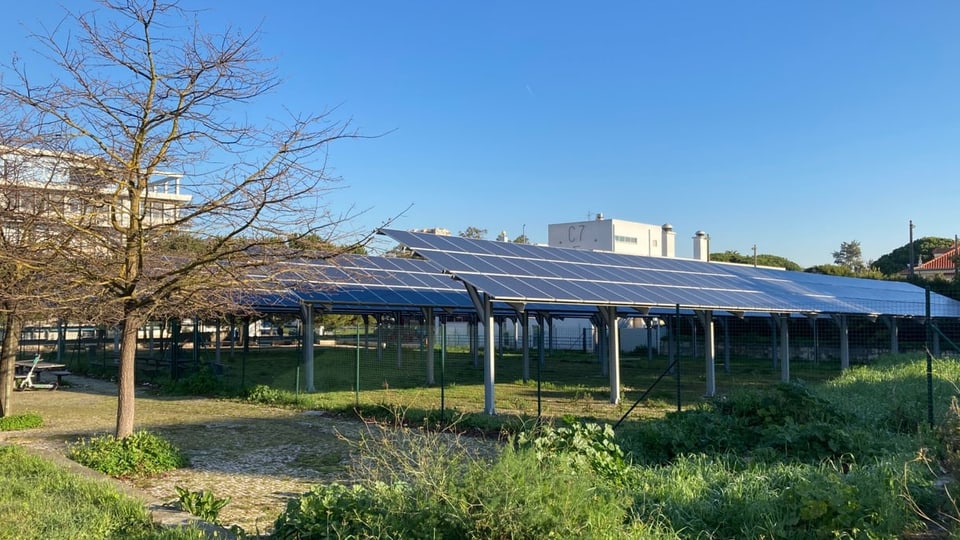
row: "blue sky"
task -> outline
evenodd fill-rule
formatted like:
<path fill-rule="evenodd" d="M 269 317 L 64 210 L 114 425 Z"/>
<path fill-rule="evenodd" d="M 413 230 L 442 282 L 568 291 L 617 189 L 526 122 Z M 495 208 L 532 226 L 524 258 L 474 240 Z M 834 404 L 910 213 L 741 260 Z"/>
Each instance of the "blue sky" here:
<path fill-rule="evenodd" d="M 908 220 L 916 223 L 915 237 L 960 234 L 960 3 L 953 1 L 893 2 L 874 1 L 488 2 L 430 1 L 263 1 L 187 2 L 183 6 L 205 8 L 199 18 L 205 30 L 218 31 L 227 23 L 248 31 L 260 26 L 263 52 L 276 57 L 283 84 L 249 114 L 276 114 L 283 109 L 311 113 L 337 106 L 334 115 L 375 138 L 340 142 L 331 148 L 330 163 L 343 183 L 327 200 L 337 207 L 355 206 L 367 210 L 353 225 L 368 230 L 397 215 L 396 228 L 444 227 L 456 233 L 472 225 L 516 237 L 523 231 L 535 242 L 546 242 L 548 224 L 588 219 L 596 214 L 645 223 L 674 225 L 679 256 L 692 256 L 692 235 L 702 229 L 711 236 L 711 250 L 782 255 L 805 267 L 829 262 L 843 241 L 860 241 L 865 260 L 873 260 L 908 242 Z M 24 28 L 58 21 L 58 1 L 36 0 L 9 6 L 0 26 L 0 58 L 28 48 Z"/>

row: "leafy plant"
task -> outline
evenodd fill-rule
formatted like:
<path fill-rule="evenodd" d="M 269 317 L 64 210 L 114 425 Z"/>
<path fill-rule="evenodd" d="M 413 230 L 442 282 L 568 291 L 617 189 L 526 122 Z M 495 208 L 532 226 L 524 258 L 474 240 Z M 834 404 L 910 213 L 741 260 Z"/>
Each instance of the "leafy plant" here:
<path fill-rule="evenodd" d="M 615 440 L 615 435 L 611 426 L 607 424 L 601 426 L 595 423 L 580 423 L 571 418 L 564 418 L 565 426 L 557 428 L 546 425 L 537 430 L 521 433 L 517 438 L 519 448 L 531 448 L 538 461 L 561 460 L 574 470 L 591 469 L 602 477 L 620 483 L 630 470 L 630 465 L 626 462 L 624 453 Z"/>
<path fill-rule="evenodd" d="M 25 413 L 24 414 L 9 416 L 0 418 L 0 431 L 13 431 L 37 428 L 43 426 L 43 419 L 38 413 Z"/>
<path fill-rule="evenodd" d="M 267 405 L 293 405 L 296 400 L 294 394 L 290 392 L 276 389 L 269 386 L 260 384 L 254 387 L 248 391 L 244 397 L 246 400 Z"/>
<path fill-rule="evenodd" d="M 179 508 L 205 521 L 215 524 L 219 524 L 219 515 L 222 509 L 231 501 L 230 497 L 217 498 L 211 491 L 198 490 L 200 491 L 193 491 L 176 485 L 175 488 L 178 498 L 177 504 Z"/>
<path fill-rule="evenodd" d="M 397 510 L 405 507 L 404 500 L 408 486 L 401 484 L 388 485 L 377 481 L 368 486 L 358 485 L 348 486 L 337 483 L 315 486 L 308 492 L 288 502 L 285 511 L 275 520 L 273 537 L 279 540 L 309 538 L 357 538 L 402 537 L 392 532 L 408 530 L 413 524 L 411 515 L 406 520 L 398 519 L 403 514 Z M 424 532 L 425 523 L 419 523 L 420 529 L 412 529 Z"/>
<path fill-rule="evenodd" d="M 188 461 L 178 448 L 158 435 L 145 431 L 138 431 L 126 438 L 118 439 L 111 434 L 81 440 L 68 446 L 68 457 L 79 463 L 114 477 L 144 477 L 186 466 Z"/>

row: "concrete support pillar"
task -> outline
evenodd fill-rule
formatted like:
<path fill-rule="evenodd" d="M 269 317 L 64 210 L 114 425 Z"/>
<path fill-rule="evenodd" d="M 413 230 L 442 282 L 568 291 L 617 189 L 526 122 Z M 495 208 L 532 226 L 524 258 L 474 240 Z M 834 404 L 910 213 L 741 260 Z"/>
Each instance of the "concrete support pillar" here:
<path fill-rule="evenodd" d="M 495 323 L 492 302 L 489 296 L 484 293 L 482 301 L 484 324 L 486 330 L 485 335 L 484 358 L 484 391 L 485 413 L 493 416 L 496 412 L 494 401 L 495 361 L 495 337 L 493 329 Z"/>

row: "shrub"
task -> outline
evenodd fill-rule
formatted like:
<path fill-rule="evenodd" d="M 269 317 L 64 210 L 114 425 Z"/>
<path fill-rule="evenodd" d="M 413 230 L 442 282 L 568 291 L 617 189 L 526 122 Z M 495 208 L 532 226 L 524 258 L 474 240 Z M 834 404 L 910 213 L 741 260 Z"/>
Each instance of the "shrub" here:
<path fill-rule="evenodd" d="M 224 385 L 219 377 L 213 373 L 209 367 L 203 366 L 196 372 L 176 380 L 168 380 L 161 385 L 162 392 L 169 395 L 195 395 L 206 396 L 221 395 L 225 393 Z"/>
<path fill-rule="evenodd" d="M 268 405 L 278 406 L 279 405 L 293 405 L 297 400 L 293 393 L 273 388 L 267 385 L 260 384 L 254 387 L 245 393 L 244 398 L 248 401 Z"/>
<path fill-rule="evenodd" d="M 43 419 L 38 413 L 25 413 L 24 414 L 9 416 L 0 418 L 0 431 L 13 431 L 37 428 L 43 426 Z"/>
<path fill-rule="evenodd" d="M 629 498 L 625 492 L 583 466 L 581 460 L 555 459 L 541 460 L 532 449 L 514 451 L 507 448 L 493 465 L 470 467 L 459 486 L 458 504 L 466 514 L 457 522 L 463 524 L 465 536 L 472 538 L 612 538 L 625 537 L 629 531 L 627 524 Z M 603 458 L 593 463 L 606 463 Z"/>
<path fill-rule="evenodd" d="M 607 424 L 601 426 L 595 423 L 585 423 L 577 422 L 570 418 L 565 418 L 563 427 L 557 428 L 547 425 L 535 431 L 522 433 L 517 438 L 519 447 L 531 449 L 539 462 L 558 460 L 565 462 L 566 466 L 575 470 L 590 469 L 605 479 L 620 483 L 631 468 L 625 459 L 623 450 L 617 445 L 612 427 Z"/>
<path fill-rule="evenodd" d="M 111 435 L 106 435 L 80 440 L 68 447 L 68 456 L 79 463 L 114 477 L 144 477 L 186 466 L 188 462 L 179 449 L 156 434 L 145 431 L 139 431 L 126 438 L 118 439 Z"/>
<path fill-rule="evenodd" d="M 398 483 L 391 486 L 375 481 L 367 487 L 360 485 L 346 486 L 338 483 L 314 486 L 310 491 L 297 498 L 288 501 L 285 511 L 275 520 L 273 537 L 279 539 L 322 538 L 346 538 L 369 539 L 385 537 L 401 537 L 402 532 L 411 533 L 410 516 L 403 520 L 407 486 Z M 425 532 L 427 524 L 421 521 L 413 531 Z"/>
<path fill-rule="evenodd" d="M 854 455 L 861 459 L 882 454 L 895 444 L 887 434 L 864 423 L 853 414 L 844 412 L 830 401 L 817 397 L 806 387 L 797 383 L 783 383 L 766 390 L 738 392 L 709 402 L 696 409 L 668 413 L 663 419 L 642 423 L 635 431 L 629 446 L 639 461 L 650 463 L 667 463 L 687 453 L 749 453 L 755 458 L 776 460 L 787 459 L 813 463 L 826 459 L 838 459 L 846 455 Z"/>
<path fill-rule="evenodd" d="M 704 538 L 787 538 L 806 539 L 849 538 L 896 538 L 905 533 L 922 529 L 921 520 L 905 500 L 910 493 L 906 486 L 911 485 L 926 498 L 932 491 L 918 486 L 928 482 L 920 468 L 908 464 L 907 471 L 895 460 L 881 461 L 865 466 L 839 465 L 829 461 L 822 464 L 746 462 L 731 454 L 713 456 L 695 455 L 680 457 L 671 465 L 639 469 L 632 492 L 635 496 L 635 511 L 639 520 L 665 520 L 678 530 L 711 532 Z M 923 506 L 921 511 L 933 511 L 935 507 Z"/>
<path fill-rule="evenodd" d="M 612 431 L 597 426 L 571 425 L 566 428 L 542 430 L 542 436 L 528 435 L 516 448 L 508 447 L 491 460 L 489 454 L 462 447 L 453 434 L 400 430 L 356 443 L 360 455 L 353 475 L 359 484 L 351 486 L 336 484 L 317 487 L 290 503 L 275 523 L 276 538 L 563 538 L 616 538 L 625 535 L 629 498 L 619 487 L 593 472 L 619 470 L 623 454 L 612 442 Z"/>

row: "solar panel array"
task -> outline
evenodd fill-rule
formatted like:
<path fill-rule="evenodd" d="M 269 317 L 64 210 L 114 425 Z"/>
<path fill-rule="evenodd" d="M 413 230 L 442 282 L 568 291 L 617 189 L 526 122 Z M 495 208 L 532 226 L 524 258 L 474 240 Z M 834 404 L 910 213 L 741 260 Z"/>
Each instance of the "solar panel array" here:
<path fill-rule="evenodd" d="M 460 310 L 472 309 L 472 303 L 462 284 L 442 272 L 434 265 L 424 260 L 412 259 L 345 255 L 332 260 L 305 261 L 286 263 L 277 278 L 305 302 L 335 306 L 341 311 L 381 310 L 386 307 L 397 308 L 416 308 L 427 306 Z"/>
<path fill-rule="evenodd" d="M 673 258 L 650 257 L 499 242 L 394 230 L 382 232 L 468 284 L 498 300 L 506 302 L 535 302 L 564 304 L 608 305 L 665 308 L 681 305 L 685 308 L 734 311 L 793 312 L 913 316 L 923 316 L 925 311 L 924 290 L 909 283 L 839 277 Z M 930 295 L 933 316 L 960 317 L 960 302 L 938 295 Z"/>

